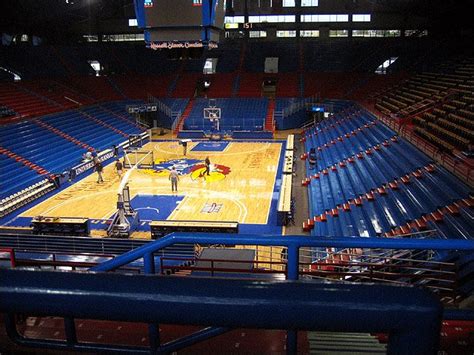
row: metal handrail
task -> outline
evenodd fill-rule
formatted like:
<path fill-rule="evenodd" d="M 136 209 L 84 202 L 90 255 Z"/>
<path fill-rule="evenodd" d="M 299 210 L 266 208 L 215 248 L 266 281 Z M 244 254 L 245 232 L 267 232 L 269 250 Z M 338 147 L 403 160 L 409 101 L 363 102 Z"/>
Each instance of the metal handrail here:
<path fill-rule="evenodd" d="M 137 354 L 168 353 L 223 333 L 233 328 L 287 329 L 287 353 L 297 354 L 297 330 L 345 331 L 350 332 L 380 332 L 389 333 L 387 351 L 391 354 L 433 354 L 438 349 L 441 326 L 442 306 L 430 293 L 414 288 L 405 288 L 385 286 L 343 285 L 328 285 L 302 282 L 298 283 L 285 281 L 266 283 L 259 281 L 191 278 L 162 278 L 155 283 L 146 275 L 123 275 L 119 274 L 38 272 L 14 270 L 0 270 L 0 311 L 7 314 L 5 323 L 9 337 L 20 345 L 64 350 L 105 351 L 120 353 L 132 352 Z M 82 342 L 77 339 L 74 318 L 89 319 L 102 319 L 149 323 L 150 347 L 135 347 Z M 64 316 L 65 340 L 31 339 L 19 334 L 14 317 L 15 313 L 34 315 Z M 161 345 L 159 341 L 158 323 L 170 324 L 213 325 L 204 335 L 195 333 L 178 341 Z"/>
<path fill-rule="evenodd" d="M 226 234 L 216 233 L 173 233 L 161 239 L 147 244 L 142 247 L 124 254 L 114 259 L 92 268 L 93 271 L 110 271 L 143 257 L 145 273 L 154 274 L 155 270 L 153 253 L 177 243 L 202 244 L 255 245 L 278 246 L 286 247 L 288 251 L 288 279 L 294 280 L 298 279 L 299 259 L 299 248 L 304 247 L 365 248 L 398 249 L 416 249 L 453 250 L 474 250 L 474 241 L 462 240 L 425 240 L 411 239 L 407 240 L 393 239 L 366 238 L 354 237 L 336 238 L 322 237 L 311 239 L 299 236 L 282 236 L 268 235 L 264 237 L 258 235 L 242 234 L 232 237 Z"/>

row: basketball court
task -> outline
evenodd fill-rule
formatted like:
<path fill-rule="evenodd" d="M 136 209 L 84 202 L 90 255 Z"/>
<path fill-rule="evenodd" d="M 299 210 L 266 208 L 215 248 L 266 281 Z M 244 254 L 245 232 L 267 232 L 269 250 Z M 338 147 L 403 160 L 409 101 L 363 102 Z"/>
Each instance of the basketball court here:
<path fill-rule="evenodd" d="M 131 206 L 138 214 L 140 223 L 137 232 L 147 232 L 151 221 L 163 220 L 184 221 L 222 221 L 237 222 L 241 225 L 240 232 L 254 232 L 265 233 L 282 232 L 276 221 L 276 209 L 281 173 L 284 141 L 263 141 L 259 142 L 245 141 L 189 141 L 186 157 L 179 140 L 164 140 L 146 143 L 136 155 L 145 159 L 153 159 L 154 167 L 134 168 L 127 181 L 130 190 Z M 97 183 L 97 174 L 93 172 L 81 180 L 76 180 L 59 192 L 25 211 L 18 216 L 7 221 L 8 226 L 28 225 L 32 218 L 37 216 L 60 217 L 82 217 L 90 219 L 93 235 L 102 235 L 101 231 L 106 229 L 108 222 L 117 209 L 117 194 L 121 180 L 115 170 L 113 162 L 104 168 L 104 183 Z M 171 184 L 168 178 L 172 165 L 179 171 L 178 193 L 171 192 Z M 206 175 L 204 161 L 207 156 L 211 162 L 210 174 Z M 134 162 L 139 158 L 133 159 L 129 153 L 130 161 Z"/>

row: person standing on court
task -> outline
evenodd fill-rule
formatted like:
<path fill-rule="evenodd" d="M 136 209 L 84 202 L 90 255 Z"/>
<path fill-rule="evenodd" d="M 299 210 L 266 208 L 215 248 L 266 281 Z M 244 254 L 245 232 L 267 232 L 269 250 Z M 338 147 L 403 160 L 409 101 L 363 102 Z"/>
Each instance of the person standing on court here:
<path fill-rule="evenodd" d="M 120 179 L 122 177 L 123 171 L 123 165 L 122 163 L 118 158 L 115 164 L 116 171 Z"/>
<path fill-rule="evenodd" d="M 187 142 L 188 141 L 184 140 L 181 142 L 183 146 L 183 155 L 186 156 L 187 150 Z"/>
<path fill-rule="evenodd" d="M 211 163 L 209 157 L 207 156 L 205 160 L 205 164 L 206 168 L 205 173 L 206 175 L 210 175 L 210 165 Z"/>
<path fill-rule="evenodd" d="M 97 172 L 98 176 L 97 184 L 98 183 L 104 182 L 102 175 L 103 167 L 101 162 L 99 161 L 97 161 L 95 165 L 95 168 Z"/>
<path fill-rule="evenodd" d="M 173 192 L 177 192 L 177 185 L 179 180 L 179 176 L 174 166 L 173 166 L 171 170 L 169 175 L 169 179 L 171 182 L 172 193 Z"/>

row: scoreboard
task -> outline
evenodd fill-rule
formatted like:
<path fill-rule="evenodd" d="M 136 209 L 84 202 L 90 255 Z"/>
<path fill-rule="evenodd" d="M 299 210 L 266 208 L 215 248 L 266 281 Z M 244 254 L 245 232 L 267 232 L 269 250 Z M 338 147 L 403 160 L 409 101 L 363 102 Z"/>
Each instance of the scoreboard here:
<path fill-rule="evenodd" d="M 224 21 L 226 0 L 135 0 L 135 9 L 137 16 L 138 27 L 144 28 L 146 45 L 153 49 L 166 48 L 201 47 L 205 45 L 216 46 L 219 39 L 219 35 L 224 25 Z"/>

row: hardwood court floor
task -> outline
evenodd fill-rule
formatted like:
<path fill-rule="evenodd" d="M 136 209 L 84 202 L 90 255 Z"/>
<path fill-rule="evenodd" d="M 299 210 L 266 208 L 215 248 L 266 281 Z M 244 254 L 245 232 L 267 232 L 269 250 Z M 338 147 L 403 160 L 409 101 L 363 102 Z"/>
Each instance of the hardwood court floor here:
<path fill-rule="evenodd" d="M 191 151 L 199 142 L 189 142 L 187 156 L 183 159 L 183 147 L 176 141 L 148 142 L 141 150 L 148 151 L 153 150 L 155 162 L 163 162 L 165 167 L 167 161 L 181 160 L 173 163 L 183 166 L 194 161 L 194 172 L 180 176 L 177 195 L 171 192 L 171 185 L 166 171 L 138 170 L 133 171 L 128 182 L 132 198 L 138 195 L 173 196 L 183 196 L 182 202 L 178 203 L 167 219 L 172 220 L 233 221 L 249 224 L 267 224 L 282 146 L 282 142 L 242 142 L 230 141 L 224 151 Z M 119 179 L 114 170 L 113 163 L 104 168 L 104 183 L 96 184 L 97 174 L 93 174 L 67 188 L 54 196 L 33 207 L 21 215 L 22 217 L 49 216 L 87 217 L 91 219 L 108 219 L 115 212 Z M 209 178 L 201 176 L 204 169 L 201 165 L 208 155 L 214 168 Z M 159 209 L 162 206 L 153 206 Z"/>

